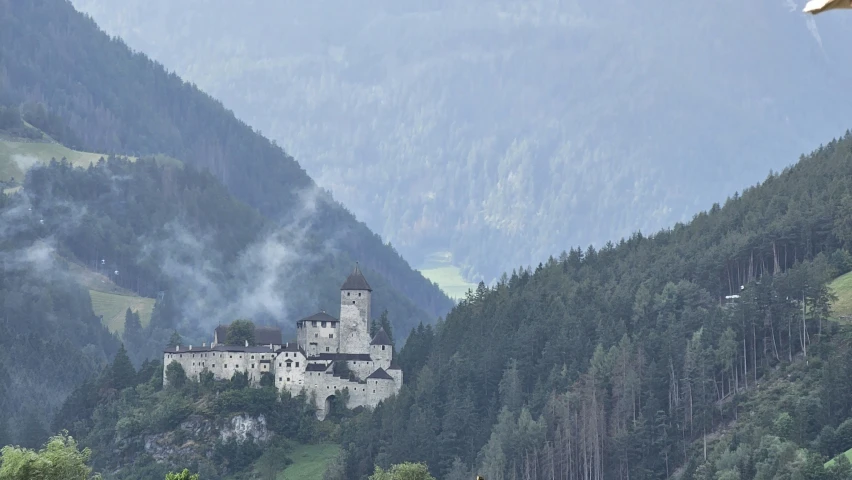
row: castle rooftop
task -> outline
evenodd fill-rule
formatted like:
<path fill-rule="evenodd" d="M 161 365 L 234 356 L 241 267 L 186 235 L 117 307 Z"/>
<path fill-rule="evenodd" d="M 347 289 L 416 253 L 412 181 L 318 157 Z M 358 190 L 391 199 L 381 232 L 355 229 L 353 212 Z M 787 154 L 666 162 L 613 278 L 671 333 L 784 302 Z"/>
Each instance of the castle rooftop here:
<path fill-rule="evenodd" d="M 255 343 L 261 345 L 283 345 L 281 329 L 277 327 L 261 326 L 255 326 L 254 335 Z M 225 342 L 230 324 L 216 326 L 215 333 L 218 343 L 223 344 Z"/>
<path fill-rule="evenodd" d="M 377 379 L 390 380 L 394 380 L 384 369 L 380 368 L 377 369 L 377 370 L 367 377 L 368 381 L 370 379 L 374 379 L 379 380 Z"/>
<path fill-rule="evenodd" d="M 383 328 L 380 329 L 373 338 L 370 345 L 393 345 L 389 337 Z"/>
<path fill-rule="evenodd" d="M 296 322 L 298 323 L 306 321 L 321 321 L 334 322 L 338 322 L 338 319 L 328 314 L 324 310 L 299 320 Z"/>
<path fill-rule="evenodd" d="M 361 272 L 357 263 L 354 270 L 348 277 L 344 283 L 341 287 L 341 290 L 361 290 L 372 291 L 371 287 L 370 287 L 365 278 Z"/>
<path fill-rule="evenodd" d="M 242 346 L 236 345 L 217 345 L 214 347 L 204 345 L 202 346 L 181 345 L 177 347 L 168 347 L 164 349 L 164 353 L 180 354 L 187 353 L 231 352 L 248 353 L 276 353 L 276 350 L 271 348 L 267 345 Z"/>

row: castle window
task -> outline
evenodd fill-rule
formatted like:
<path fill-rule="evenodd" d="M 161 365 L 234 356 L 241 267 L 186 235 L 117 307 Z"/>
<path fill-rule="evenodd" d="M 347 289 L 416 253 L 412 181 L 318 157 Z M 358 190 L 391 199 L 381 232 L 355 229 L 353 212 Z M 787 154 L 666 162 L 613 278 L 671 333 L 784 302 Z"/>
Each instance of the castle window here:
<path fill-rule="evenodd" d="M 374 393 L 375 395 L 376 391 L 374 389 L 372 393 Z"/>
<path fill-rule="evenodd" d="M 385 345 L 382 345 L 382 349 L 384 352 L 385 348 Z"/>
<path fill-rule="evenodd" d="M 228 364 L 224 364 L 224 368 L 227 369 L 228 368 Z"/>
<path fill-rule="evenodd" d="M 353 305 L 356 303 L 354 299 L 352 302 Z"/>
<path fill-rule="evenodd" d="M 255 368 L 255 364 L 253 362 L 251 365 L 251 368 Z"/>
<path fill-rule="evenodd" d="M 312 321 L 312 327 L 317 327 L 317 321 Z"/>
<path fill-rule="evenodd" d="M 282 365 L 282 364 L 280 361 L 278 365 L 279 365 L 280 368 Z"/>
<path fill-rule="evenodd" d="M 280 383 L 282 381 L 282 377 L 279 377 L 278 380 Z"/>
<path fill-rule="evenodd" d="M 334 338 L 334 334 L 332 333 L 333 334 L 329 334 L 329 339 L 333 339 Z"/>
<path fill-rule="evenodd" d="M 299 362 L 295 362 L 297 363 L 295 365 L 297 369 L 299 366 Z"/>
<path fill-rule="evenodd" d="M 321 323 L 321 327 L 324 328 L 326 328 L 326 323 L 327 323 L 326 321 L 322 321 Z"/>
<path fill-rule="evenodd" d="M 350 292 L 347 292 L 347 296 L 350 296 Z"/>
<path fill-rule="evenodd" d="M 215 368 L 216 366 L 216 364 L 212 364 L 212 368 Z"/>
<path fill-rule="evenodd" d="M 318 333 L 315 333 L 315 338 L 318 338 Z"/>
<path fill-rule="evenodd" d="M 229 359 L 230 357 L 232 360 L 233 356 L 234 355 L 229 355 Z"/>
<path fill-rule="evenodd" d="M 251 359 L 254 360 L 255 358 L 254 354 L 253 356 L 252 354 Z"/>
<path fill-rule="evenodd" d="M 286 380 L 288 382 L 290 382 L 290 377 L 287 377 Z"/>
<path fill-rule="evenodd" d="M 329 352 L 330 351 L 330 347 L 326 347 L 326 352 Z"/>
<path fill-rule="evenodd" d="M 361 297 L 361 293 L 359 291 L 358 296 Z"/>

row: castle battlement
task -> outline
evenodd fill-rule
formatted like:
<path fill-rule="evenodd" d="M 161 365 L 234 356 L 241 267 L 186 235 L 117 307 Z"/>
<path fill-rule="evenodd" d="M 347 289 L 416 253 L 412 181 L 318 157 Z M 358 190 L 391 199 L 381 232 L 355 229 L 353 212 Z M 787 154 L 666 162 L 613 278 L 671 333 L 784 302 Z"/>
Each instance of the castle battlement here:
<path fill-rule="evenodd" d="M 228 380 L 236 373 L 247 373 L 250 383 L 257 387 L 263 374 L 271 374 L 276 387 L 296 395 L 303 391 L 315 398 L 318 417 L 324 419 L 335 391 L 349 390 L 348 409 L 360 406 L 373 408 L 381 401 L 397 393 L 402 386 L 403 372 L 394 362 L 391 340 L 382 328 L 371 339 L 369 331 L 372 290 L 357 266 L 341 287 L 341 311 L 339 319 L 321 311 L 296 322 L 297 338 L 295 342 L 282 342 L 281 330 L 276 327 L 255 327 L 255 345 L 224 345 L 229 326 L 221 325 L 216 328 L 210 345 L 169 347 L 164 352 L 164 384 L 166 384 L 165 367 L 172 362 L 179 362 L 190 379 L 197 380 L 204 370 L 211 372 L 216 380 Z"/>

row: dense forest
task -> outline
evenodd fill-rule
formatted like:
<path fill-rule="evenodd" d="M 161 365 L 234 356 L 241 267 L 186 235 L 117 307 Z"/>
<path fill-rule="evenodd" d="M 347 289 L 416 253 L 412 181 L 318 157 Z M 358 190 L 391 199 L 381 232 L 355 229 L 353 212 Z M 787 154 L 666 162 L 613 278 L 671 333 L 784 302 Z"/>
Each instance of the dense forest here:
<path fill-rule="evenodd" d="M 301 192 L 317 188 L 313 181 L 292 157 L 237 118 L 220 103 L 141 54 L 132 52 L 120 39 L 111 39 L 89 18 L 78 12 L 66 0 L 41 0 L 25 1 L 1 0 L 0 5 L 0 105 L 19 106 L 35 126 L 67 146 L 106 154 L 135 155 L 164 154 L 211 173 L 228 188 L 229 192 L 272 222 L 286 222 L 302 203 Z M 317 190 L 312 234 L 317 238 L 345 239 L 337 247 L 383 277 L 393 290 L 410 299 L 426 314 L 433 318 L 445 314 L 453 304 L 438 288 L 410 267 L 391 246 L 386 244 L 325 191 Z"/>
<path fill-rule="evenodd" d="M 312 177 L 417 266 L 429 253 L 448 250 L 474 279 L 480 273 L 488 285 L 516 265 L 533 265 L 568 246 L 593 243 L 597 247 L 638 230 L 655 231 L 686 219 L 726 195 L 761 180 L 770 168 L 782 169 L 794 157 L 847 127 L 852 95 L 844 88 L 852 79 L 846 46 L 849 28 L 843 14 L 813 18 L 800 14 L 804 0 L 680 2 L 660 11 L 631 0 L 424 0 L 413 2 L 262 1 L 198 0 L 71 0 L 75 7 L 93 16 L 98 25 L 219 99 L 243 119 L 288 149 Z M 803 97 L 818 82 L 823 88 Z"/>
<path fill-rule="evenodd" d="M 829 320 L 832 295 L 825 282 L 852 268 L 852 227 L 852 135 L 848 134 L 753 187 L 698 215 L 688 224 L 679 224 L 650 236 L 639 233 L 599 249 L 572 249 L 533 268 L 514 271 L 491 289 L 482 285 L 435 327 L 423 326 L 412 333 L 399 355 L 408 381 L 398 396 L 348 423 L 343 435 L 348 454 L 346 478 L 365 478 L 377 464 L 383 467 L 405 460 L 426 461 L 438 478 L 463 479 L 475 471 L 489 478 L 629 479 L 664 478 L 678 471 L 686 478 L 830 478 L 820 463 L 852 446 L 848 431 L 852 422 L 850 330 L 846 323 Z M 761 405 L 754 400 L 762 384 L 780 375 L 793 385 Z M 722 428 L 733 429 L 733 437 L 718 437 Z"/>
<path fill-rule="evenodd" d="M 487 478 L 603 479 L 608 478 L 768 479 L 773 478 L 837 480 L 849 478 L 852 466 L 842 459 L 825 468 L 824 462 L 852 446 L 852 330 L 845 319 L 833 318 L 830 306 L 835 299 L 826 282 L 852 269 L 852 214 L 852 134 L 845 135 L 756 186 L 696 215 L 693 221 L 647 236 L 639 233 L 601 249 L 572 249 L 531 269 L 520 268 L 491 288 L 482 285 L 436 325 L 421 325 L 412 332 L 398 355 L 407 380 L 399 395 L 379 405 L 374 411 L 337 409 L 327 422 L 314 423 L 309 412 L 290 407 L 281 436 L 301 441 L 338 440 L 345 450 L 329 467 L 327 479 L 365 479 L 376 471 L 407 461 L 423 461 L 437 479 L 462 480 L 481 473 Z M 154 462 L 140 439 L 146 435 L 173 435 L 197 414 L 212 419 L 221 414 L 279 412 L 279 405 L 294 405 L 289 397 L 274 401 L 270 393 L 231 393 L 198 411 L 206 402 L 185 400 L 245 387 L 239 382 L 177 382 L 183 393 L 160 389 L 156 374 L 114 396 L 91 384 L 80 387 L 63 407 L 53 428 L 68 428 L 96 451 L 96 466 L 127 462 L 118 478 L 136 478 L 138 472 L 158 472 L 177 465 Z M 228 447 L 243 471 L 257 467 L 264 452 L 256 443 Z M 228 470 L 195 459 L 192 466 L 216 479 Z M 146 365 L 141 369 L 162 372 L 162 366 Z"/>
<path fill-rule="evenodd" d="M 107 269 L 115 283 L 145 296 L 163 298 L 152 318 L 152 326 L 170 330 L 177 327 L 183 334 L 208 341 L 217 322 L 226 323 L 244 315 L 262 323 L 280 324 L 285 333 L 295 336 L 294 321 L 322 309 L 333 312 L 340 307 L 339 288 L 354 264 L 330 239 L 319 239 L 310 227 L 319 220 L 313 217 L 310 202 L 300 206 L 287 226 L 270 222 L 250 207 L 234 199 L 210 173 L 144 158 L 134 162 L 112 157 L 86 169 L 73 168 L 60 160 L 30 171 L 24 183 L 24 195 L 10 199 L 10 209 L 18 202 L 26 202 L 39 219 L 39 231 L 56 239 L 59 252 L 95 270 L 108 258 Z M 367 266 L 364 270 L 375 290 L 374 312 L 387 311 L 397 331 L 407 332 L 419 323 L 433 320 L 389 285 L 385 279 Z M 163 343 L 150 348 L 151 356 L 162 349 Z"/>
<path fill-rule="evenodd" d="M 38 446 L 46 437 L 51 416 L 75 387 L 100 371 L 118 350 L 119 344 L 93 313 L 88 293 L 52 255 L 52 248 L 48 242 L 40 241 L 39 224 L 26 207 L 0 193 L 0 304 L 2 311 L 0 318 L 0 412 L 0 446 L 15 441 L 24 446 Z"/>

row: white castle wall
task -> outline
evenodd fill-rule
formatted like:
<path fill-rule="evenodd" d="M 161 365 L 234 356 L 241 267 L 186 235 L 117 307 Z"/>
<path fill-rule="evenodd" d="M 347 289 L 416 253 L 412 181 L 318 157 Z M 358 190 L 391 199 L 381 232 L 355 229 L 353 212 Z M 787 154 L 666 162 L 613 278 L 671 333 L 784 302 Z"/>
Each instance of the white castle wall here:
<path fill-rule="evenodd" d="M 338 353 L 340 342 L 338 323 L 329 321 L 324 322 L 304 320 L 297 324 L 297 338 L 299 343 L 309 356 L 321 353 Z M 321 325 L 325 323 L 325 328 Z"/>
<path fill-rule="evenodd" d="M 304 385 L 305 381 L 306 357 L 300 352 L 280 352 L 275 359 L 275 384 L 278 389 L 286 389 L 295 395 L 297 395 Z"/>
<path fill-rule="evenodd" d="M 382 368 L 387 371 L 390 366 L 392 358 L 392 345 L 370 345 L 370 356 L 372 359 L 375 366 L 374 371 L 378 368 Z"/>
<path fill-rule="evenodd" d="M 341 290 L 341 310 L 339 322 L 340 348 L 340 353 L 365 353 L 369 352 L 370 339 L 369 334 L 370 303 L 371 295 L 369 291 L 361 291 Z"/>

